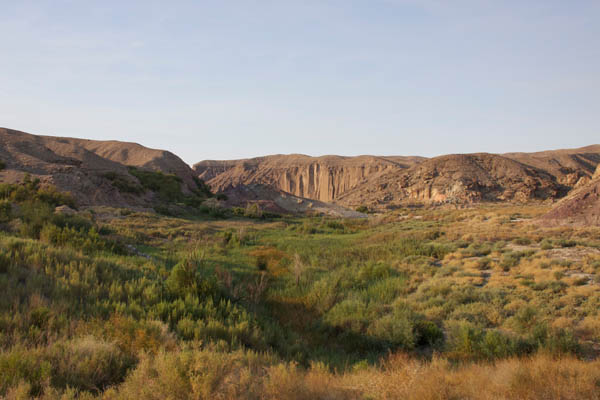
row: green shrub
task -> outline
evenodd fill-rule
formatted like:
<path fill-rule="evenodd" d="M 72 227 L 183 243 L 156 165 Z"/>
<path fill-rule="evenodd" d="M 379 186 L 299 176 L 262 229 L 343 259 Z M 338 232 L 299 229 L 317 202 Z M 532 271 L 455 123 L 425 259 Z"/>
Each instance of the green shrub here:
<path fill-rule="evenodd" d="M 111 181 L 112 185 L 116 187 L 119 191 L 127 193 L 140 194 L 144 192 L 144 188 L 134 182 L 126 176 L 112 171 L 110 171 L 103 174 L 102 176 L 107 179 Z"/>
<path fill-rule="evenodd" d="M 559 246 L 564 248 L 573 247 L 577 245 L 577 242 L 573 240 L 560 239 L 555 243 Z"/>
<path fill-rule="evenodd" d="M 11 260 L 8 254 L 4 253 L 5 252 L 0 252 L 0 273 L 7 273 L 11 265 Z"/>
<path fill-rule="evenodd" d="M 0 160 L 0 171 L 6 168 L 6 163 L 4 161 Z"/>
<path fill-rule="evenodd" d="M 392 272 L 391 268 L 387 265 L 383 263 L 376 263 L 371 261 L 368 262 L 359 269 L 357 277 L 360 281 L 364 282 L 368 282 L 385 279 L 391 276 Z"/>
<path fill-rule="evenodd" d="M 526 246 L 531 244 L 531 239 L 529 238 L 524 237 L 520 237 L 513 239 L 513 241 L 512 241 L 514 244 Z"/>
<path fill-rule="evenodd" d="M 399 316 L 390 314 L 377 319 L 369 328 L 368 333 L 378 339 L 388 342 L 391 347 L 409 350 L 414 348 L 417 342 L 414 322 L 404 315 Z"/>
<path fill-rule="evenodd" d="M 444 256 L 452 251 L 451 247 L 447 245 L 436 243 L 427 243 L 423 240 L 420 240 L 414 237 L 406 237 L 391 243 L 391 250 L 400 257 L 417 256 L 433 257 L 441 260 Z"/>
<path fill-rule="evenodd" d="M 517 332 L 522 333 L 527 333 L 532 331 L 538 324 L 538 312 L 535 307 L 530 306 L 526 306 L 518 310 L 516 314 L 512 318 L 512 323 Z"/>
<path fill-rule="evenodd" d="M 511 252 L 504 254 L 501 260 L 500 265 L 505 272 L 516 266 L 520 263 L 521 258 L 529 256 L 534 253 L 528 251 L 526 252 Z"/>
<path fill-rule="evenodd" d="M 44 360 L 40 350 L 28 350 L 18 347 L 0 353 L 0 395 L 4 396 L 9 388 L 14 387 L 18 384 L 23 381 L 30 385 L 30 390 L 28 394 L 31 396 L 37 396 L 41 394 L 42 389 L 50 378 L 52 366 L 50 362 Z"/>
<path fill-rule="evenodd" d="M 369 208 L 367 206 L 363 205 L 359 206 L 355 209 L 358 212 L 366 214 L 369 213 Z"/>
<path fill-rule="evenodd" d="M 22 204 L 20 212 L 23 223 L 20 229 L 20 234 L 25 237 L 35 238 L 39 238 L 40 233 L 44 225 L 52 219 L 53 215 L 53 208 L 48 204 L 37 201 L 29 201 Z"/>
<path fill-rule="evenodd" d="M 494 360 L 502 358 L 506 358 L 517 355 L 524 355 L 530 353 L 532 349 L 531 345 L 517 337 L 510 336 L 500 331 L 493 329 L 485 330 L 473 324 L 464 321 L 452 324 L 449 328 L 449 339 L 447 345 L 447 349 L 451 358 L 462 360 Z"/>
<path fill-rule="evenodd" d="M 441 344 L 444 338 L 444 334 L 442 329 L 435 324 L 434 322 L 425 320 L 420 320 L 415 323 L 416 336 L 417 340 L 416 344 L 420 346 L 433 346 Z"/>
<path fill-rule="evenodd" d="M 263 212 L 260 207 L 257 203 L 248 203 L 244 211 L 244 216 L 248 218 L 254 218 L 259 219 L 263 217 Z"/>
<path fill-rule="evenodd" d="M 9 222 L 12 218 L 12 205 L 10 201 L 8 200 L 0 200 L 0 223 Z"/>
<path fill-rule="evenodd" d="M 484 243 L 472 243 L 466 248 L 461 251 L 462 254 L 467 257 L 480 257 L 489 255 L 492 251 L 491 245 Z"/>
<path fill-rule="evenodd" d="M 325 317 L 325 322 L 340 328 L 345 328 L 358 333 L 362 333 L 369 319 L 367 313 L 367 308 L 365 302 L 360 299 L 354 298 L 344 300 L 334 305 L 327 313 Z"/>
<path fill-rule="evenodd" d="M 451 358 L 466 359 L 479 358 L 481 355 L 481 343 L 485 336 L 484 330 L 468 322 L 461 322 L 452 325 L 449 330 L 449 336 L 447 344 L 447 349 L 451 354 Z"/>
<path fill-rule="evenodd" d="M 581 346 L 571 330 L 557 329 L 550 333 L 544 343 L 544 349 L 555 356 L 570 354 L 578 354 L 581 350 Z"/>
<path fill-rule="evenodd" d="M 128 370 L 134 365 L 134 360 L 125 354 L 114 344 L 89 336 L 70 341 L 57 343 L 50 348 L 48 358 L 52 366 L 52 386 L 62 388 L 70 387 L 85 391 L 99 392 L 124 380 Z"/>
<path fill-rule="evenodd" d="M 211 191 L 209 186 L 201 179 L 195 176 L 193 178 L 196 184 L 197 189 L 196 187 L 195 193 L 201 197 L 210 197 L 213 195 Z"/>
<path fill-rule="evenodd" d="M 228 200 L 228 196 L 226 194 L 222 193 L 217 193 L 215 196 L 216 199 L 220 201 L 226 201 Z"/>
<path fill-rule="evenodd" d="M 130 174 L 136 177 L 140 182 L 143 188 L 157 193 L 161 200 L 170 202 L 181 201 L 183 200 L 184 196 L 181 190 L 182 179 L 176 175 L 172 174 L 166 174 L 160 171 L 155 171 L 143 170 L 133 167 L 128 168 Z"/>
<path fill-rule="evenodd" d="M 216 281 L 213 276 L 209 277 L 202 276 L 198 270 L 198 265 L 189 258 L 175 265 L 171 271 L 167 280 L 167 286 L 174 295 L 183 298 L 190 294 L 196 295 L 202 297 L 215 297 L 218 288 Z"/>
<path fill-rule="evenodd" d="M 371 284 L 368 287 L 365 294 L 368 300 L 382 304 L 389 304 L 399 296 L 406 288 L 406 277 L 402 276 L 395 276 L 390 278 L 380 279 Z"/>

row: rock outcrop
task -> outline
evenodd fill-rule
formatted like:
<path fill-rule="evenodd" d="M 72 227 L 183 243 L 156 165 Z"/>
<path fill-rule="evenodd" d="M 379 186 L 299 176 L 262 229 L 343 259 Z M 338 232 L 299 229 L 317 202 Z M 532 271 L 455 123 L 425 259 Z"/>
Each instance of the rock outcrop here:
<path fill-rule="evenodd" d="M 590 183 L 572 192 L 548 213 L 541 218 L 539 222 L 555 225 L 584 225 L 589 226 L 591 225 L 600 226 L 600 165 L 596 171 Z"/>

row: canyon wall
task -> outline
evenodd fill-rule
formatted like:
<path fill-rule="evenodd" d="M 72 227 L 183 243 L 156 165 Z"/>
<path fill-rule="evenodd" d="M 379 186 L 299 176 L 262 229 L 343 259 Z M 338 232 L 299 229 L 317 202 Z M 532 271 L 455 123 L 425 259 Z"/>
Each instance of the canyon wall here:
<path fill-rule="evenodd" d="M 253 159 L 221 162 L 217 161 L 206 161 L 196 164 L 194 168 L 199 177 L 205 180 L 214 191 L 223 192 L 240 185 L 259 184 L 270 185 L 280 190 L 302 197 L 327 202 L 333 202 L 345 193 L 363 184 L 370 179 L 394 171 L 399 171 L 417 163 L 421 159 L 409 157 L 389 159 L 371 156 L 347 157 L 334 156 L 312 157 L 300 155 L 281 156 L 277 155 Z"/>
<path fill-rule="evenodd" d="M 214 191 L 226 192 L 235 187 L 252 184 L 268 185 L 296 196 L 354 207 L 361 205 L 376 207 L 414 201 L 425 203 L 469 203 L 481 201 L 520 201 L 557 199 L 574 189 L 585 186 L 590 180 L 600 160 L 600 146 L 595 145 L 582 148 L 529 153 L 487 154 L 455 154 L 431 158 L 411 157 L 380 157 L 370 156 L 348 157 L 333 156 L 313 157 L 301 155 L 276 155 L 243 160 L 221 161 L 203 161 L 194 166 L 196 173 L 210 185 Z"/>

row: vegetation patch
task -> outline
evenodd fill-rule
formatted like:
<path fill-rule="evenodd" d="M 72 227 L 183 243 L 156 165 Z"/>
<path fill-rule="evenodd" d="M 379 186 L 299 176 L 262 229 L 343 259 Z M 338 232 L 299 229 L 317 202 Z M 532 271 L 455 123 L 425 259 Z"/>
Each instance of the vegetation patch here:
<path fill-rule="evenodd" d="M 30 179 L 19 185 L 0 185 L 0 389 L 0 397 L 127 398 L 246 398 L 250 399 L 377 398 L 463 398 L 539 398 L 597 398 L 600 370 L 594 349 L 600 344 L 600 290 L 595 280 L 600 269 L 596 229 L 543 229 L 505 222 L 505 217 L 518 213 L 524 217 L 540 211 L 529 207 L 418 210 L 421 219 L 398 219 L 396 214 L 357 220 L 308 217 L 251 217 L 222 219 L 184 218 L 132 211 L 108 217 L 86 211 L 67 214 L 54 213 L 57 206 L 76 207 L 70 197 Z M 545 241 L 555 247 L 575 241 L 577 247 L 547 251 L 535 246 Z M 551 258 L 555 250 L 566 257 L 585 247 L 587 256 L 568 259 Z M 166 179 L 152 175 L 150 181 Z"/>
<path fill-rule="evenodd" d="M 144 188 L 138 184 L 134 182 L 124 175 L 111 171 L 101 175 L 105 178 L 111 181 L 112 184 L 120 191 L 126 193 L 136 194 L 140 194 L 144 192 Z"/>

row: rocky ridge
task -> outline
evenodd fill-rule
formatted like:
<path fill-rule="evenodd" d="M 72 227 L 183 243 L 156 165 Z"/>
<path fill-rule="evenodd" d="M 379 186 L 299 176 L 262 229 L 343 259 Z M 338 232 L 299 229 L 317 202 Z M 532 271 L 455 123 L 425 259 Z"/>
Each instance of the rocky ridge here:
<path fill-rule="evenodd" d="M 586 185 L 600 161 L 600 144 L 577 149 L 557 150 L 534 153 L 480 154 L 454 154 L 427 159 L 420 157 L 381 157 L 371 156 L 345 157 L 335 156 L 313 157 L 301 155 L 277 155 L 243 160 L 221 161 L 203 161 L 194 166 L 195 172 L 216 191 L 229 192 L 234 188 L 252 184 L 269 185 L 276 189 L 298 196 L 325 202 L 333 202 L 346 206 L 391 207 L 409 202 L 419 202 L 428 204 L 455 203 L 465 204 L 483 201 L 539 201 L 561 198 L 571 190 Z"/>

